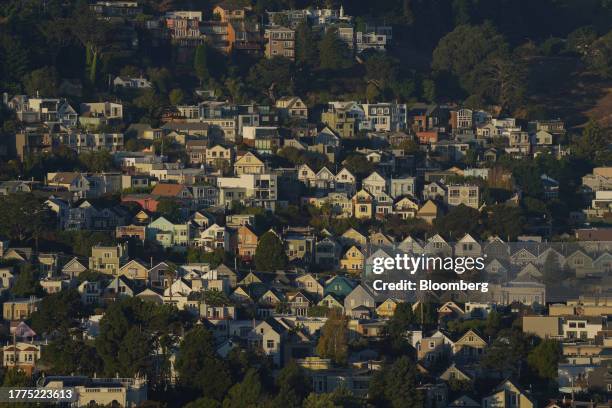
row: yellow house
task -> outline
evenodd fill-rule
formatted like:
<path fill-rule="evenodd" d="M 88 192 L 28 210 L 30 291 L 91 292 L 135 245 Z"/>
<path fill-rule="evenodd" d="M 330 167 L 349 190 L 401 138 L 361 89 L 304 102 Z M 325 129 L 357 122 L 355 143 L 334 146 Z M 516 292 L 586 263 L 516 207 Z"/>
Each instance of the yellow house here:
<path fill-rule="evenodd" d="M 142 264 L 135 260 L 131 260 L 119 269 L 119 275 L 122 275 L 130 279 L 135 280 L 139 280 L 146 281 L 148 277 L 148 269 Z"/>
<path fill-rule="evenodd" d="M 353 207 L 353 211 L 355 218 L 361 219 L 372 218 L 373 212 L 373 196 L 363 188 L 352 197 Z"/>
<path fill-rule="evenodd" d="M 496 388 L 493 393 L 483 398 L 481 406 L 487 408 L 532 408 L 536 405 L 527 394 L 510 380 L 506 380 Z"/>
<path fill-rule="evenodd" d="M 398 305 L 402 301 L 392 298 L 388 298 L 381 304 L 376 308 L 376 312 L 379 317 L 385 317 L 389 318 L 393 316 Z"/>
<path fill-rule="evenodd" d="M 458 355 L 469 358 L 477 358 L 483 355 L 485 350 L 487 346 L 487 342 L 477 333 L 474 330 L 470 329 L 458 340 L 453 344 L 453 354 Z"/>
<path fill-rule="evenodd" d="M 236 175 L 249 174 L 263 174 L 266 170 L 265 163 L 252 153 L 248 152 L 235 161 L 234 166 L 234 170 Z"/>
<path fill-rule="evenodd" d="M 341 242 L 346 245 L 357 245 L 363 247 L 367 246 L 367 237 L 358 231 L 353 228 L 349 228 L 348 230 L 344 232 L 340 238 Z"/>
<path fill-rule="evenodd" d="M 428 200 L 418 211 L 416 217 L 425 221 L 431 225 L 438 215 L 438 207 L 432 200 Z"/>
<path fill-rule="evenodd" d="M 340 262 L 341 268 L 345 270 L 350 273 L 360 273 L 363 269 L 365 260 L 365 256 L 359 248 L 353 245 L 344 255 Z"/>

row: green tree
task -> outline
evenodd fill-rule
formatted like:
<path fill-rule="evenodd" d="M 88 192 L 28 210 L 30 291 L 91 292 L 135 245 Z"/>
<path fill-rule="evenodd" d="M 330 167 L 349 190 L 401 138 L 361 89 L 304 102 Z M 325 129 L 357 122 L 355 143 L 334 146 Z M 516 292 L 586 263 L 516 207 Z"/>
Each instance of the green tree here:
<path fill-rule="evenodd" d="M 478 221 L 480 217 L 480 211 L 462 204 L 450 210 L 446 215 L 434 219 L 434 225 L 437 231 L 440 233 L 448 235 L 452 239 L 460 239 L 466 234 L 474 235 L 478 236 L 480 227 Z"/>
<path fill-rule="evenodd" d="M 558 257 L 555 253 L 551 251 L 548 254 L 543 265 L 543 274 L 544 280 L 547 284 L 560 283 L 563 279 L 563 270 L 561 267 Z"/>
<path fill-rule="evenodd" d="M 85 316 L 85 312 L 81 302 L 81 297 L 76 289 L 67 289 L 60 292 L 49 295 L 42 300 L 39 305 L 37 311 L 33 312 L 31 316 L 31 326 L 38 334 L 50 334 L 55 331 L 66 332 L 71 328 L 75 327 L 79 324 L 79 319 Z"/>
<path fill-rule="evenodd" d="M 560 343 L 554 340 L 549 339 L 545 339 L 528 354 L 527 360 L 530 367 L 535 371 L 536 371 L 541 378 L 551 380 L 556 380 L 558 377 L 558 364 L 561 359 L 562 351 Z"/>
<path fill-rule="evenodd" d="M 24 76 L 23 81 L 27 95 L 39 95 L 42 97 L 53 97 L 57 95 L 58 77 L 56 70 L 52 67 L 44 67 L 30 72 Z"/>
<path fill-rule="evenodd" d="M 55 225 L 55 221 L 53 215 L 43 200 L 31 193 L 18 193 L 0 197 L 0 231 L 3 235 L 16 242 L 25 242 L 34 238 L 36 249 L 38 245 L 38 240 L 41 234 Z"/>
<path fill-rule="evenodd" d="M 255 265 L 258 271 L 273 271 L 284 268 L 287 263 L 287 257 L 282 242 L 274 232 L 268 231 L 261 236 L 258 242 L 255 254 Z"/>
<path fill-rule="evenodd" d="M 196 47 L 194 58 L 194 68 L 196 75 L 200 82 L 200 86 L 211 77 L 208 65 L 208 49 L 206 44 L 201 44 Z"/>
<path fill-rule="evenodd" d="M 296 62 L 302 65 L 314 65 L 317 60 L 318 62 L 318 52 L 316 38 L 310 26 L 305 22 L 301 22 L 296 28 L 295 38 L 296 36 L 295 44 Z"/>
<path fill-rule="evenodd" d="M 168 197 L 164 197 L 159 200 L 157 207 L 157 213 L 169 220 L 169 221 L 176 222 L 180 219 L 181 213 L 181 208 L 180 204 L 176 199 Z"/>
<path fill-rule="evenodd" d="M 99 151 L 95 151 L 82 153 L 79 157 L 80 162 L 84 166 L 87 171 L 92 172 L 102 172 L 109 171 L 113 169 L 113 158 L 109 151 L 105 150 L 101 150 Z"/>
<path fill-rule="evenodd" d="M 169 94 L 169 98 L 170 104 L 174 106 L 179 105 L 184 101 L 185 97 L 184 93 L 180 88 L 176 88 L 171 90 Z"/>
<path fill-rule="evenodd" d="M 96 348 L 81 340 L 75 339 L 68 333 L 63 333 L 53 339 L 46 347 L 45 352 L 42 356 L 43 363 L 48 367 L 48 372 L 55 375 L 92 375 L 97 372 L 102 368 L 102 363 L 96 352 Z"/>
<path fill-rule="evenodd" d="M 573 151 L 574 151 L 577 157 L 597 162 L 600 157 L 606 157 L 606 153 L 609 155 L 607 147 L 612 140 L 612 133 L 608 130 L 604 130 L 595 120 L 591 119 L 584 128 L 581 135 L 575 143 Z"/>
<path fill-rule="evenodd" d="M 36 296 L 40 297 L 44 295 L 45 292 L 41 286 L 38 274 L 31 264 L 25 263 L 20 267 L 20 271 L 11 290 L 12 295 L 19 298 L 23 298 L 31 296 Z"/>
<path fill-rule="evenodd" d="M 368 395 L 371 401 L 377 406 L 389 406 L 395 408 L 419 408 L 423 407 L 424 402 L 422 394 L 417 388 L 417 373 L 415 365 L 408 357 L 402 356 L 391 365 L 376 373 L 371 381 Z"/>
<path fill-rule="evenodd" d="M 217 401 L 211 398 L 207 397 L 202 397 L 185 405 L 185 408 L 221 408 L 222 404 Z"/>
<path fill-rule="evenodd" d="M 343 406 L 335 404 L 333 394 L 329 393 L 324 393 L 322 394 L 310 393 L 303 403 L 303 408 L 340 408 Z"/>
<path fill-rule="evenodd" d="M 274 401 L 275 405 L 279 407 L 294 406 L 300 406 L 305 397 L 309 394 L 311 390 L 309 378 L 305 375 L 304 370 L 293 361 L 290 361 L 279 373 L 276 382 L 279 391 Z"/>
<path fill-rule="evenodd" d="M 462 88 L 469 94 L 476 94 L 482 92 L 481 83 L 481 72 L 487 68 L 487 63 L 491 57 L 503 55 L 507 52 L 508 47 L 503 37 L 489 23 L 478 26 L 466 25 L 460 25 L 440 40 L 433 53 L 432 67 L 435 71 L 449 73 L 457 78 Z"/>
<path fill-rule="evenodd" d="M 262 391 L 262 387 L 259 375 L 255 369 L 250 369 L 246 374 L 243 381 L 231 387 L 223 401 L 223 408 L 240 408 L 244 407 L 249 408 L 255 408 L 260 400 Z"/>
<path fill-rule="evenodd" d="M 345 43 L 339 38 L 337 29 L 332 28 L 327 30 L 323 37 L 319 43 L 319 47 L 320 67 L 324 69 L 335 70 L 347 68 L 351 65 L 351 60 L 350 51 L 346 43 Z"/>
<path fill-rule="evenodd" d="M 341 365 L 346 364 L 348 353 L 348 331 L 346 318 L 339 311 L 332 310 L 328 316 L 328 318 L 321 330 L 321 334 L 316 347 L 317 354 L 323 358 L 329 358 L 335 363 Z"/>
<path fill-rule="evenodd" d="M 392 317 L 387 322 L 385 328 L 385 333 L 388 337 L 390 345 L 388 350 L 394 355 L 400 355 L 405 353 L 411 347 L 404 335 L 409 328 L 416 323 L 416 317 L 413 312 L 411 303 L 402 302 L 398 304 Z"/>
<path fill-rule="evenodd" d="M 201 326 L 196 326 L 186 334 L 180 346 L 176 361 L 176 368 L 179 379 L 179 384 L 183 386 L 200 392 L 207 396 L 219 401 L 223 398 L 231 384 L 231 380 L 226 363 L 217 356 L 213 336 L 207 329 Z"/>

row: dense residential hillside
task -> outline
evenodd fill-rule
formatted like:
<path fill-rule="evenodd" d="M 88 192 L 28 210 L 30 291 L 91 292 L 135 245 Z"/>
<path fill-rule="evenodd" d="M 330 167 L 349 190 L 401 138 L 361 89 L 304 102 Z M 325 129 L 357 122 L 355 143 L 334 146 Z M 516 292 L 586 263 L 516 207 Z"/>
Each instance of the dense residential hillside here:
<path fill-rule="evenodd" d="M 68 388 L 76 392 L 73 406 L 172 407 L 405 407 L 458 408 L 609 407 L 612 400 L 609 317 L 612 311 L 612 2 L 605 0 L 387 0 L 376 1 L 232 0 L 3 0 L 0 5 L 0 299 L 2 304 L 0 384 L 10 388 Z"/>

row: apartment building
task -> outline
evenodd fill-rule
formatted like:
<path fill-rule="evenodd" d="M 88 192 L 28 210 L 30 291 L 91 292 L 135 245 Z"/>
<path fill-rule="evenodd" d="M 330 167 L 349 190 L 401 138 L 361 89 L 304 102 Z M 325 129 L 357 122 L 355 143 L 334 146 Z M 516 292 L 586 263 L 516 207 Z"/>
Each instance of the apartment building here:
<path fill-rule="evenodd" d="M 281 27 L 275 28 L 267 28 L 264 35 L 265 43 L 265 56 L 268 58 L 272 58 L 276 56 L 279 56 L 287 58 L 291 60 L 295 60 L 295 31 L 289 28 Z"/>
<path fill-rule="evenodd" d="M 470 185 L 448 185 L 447 190 L 446 198 L 448 206 L 458 206 L 462 204 L 475 209 L 478 209 L 480 204 L 480 194 L 478 186 Z"/>
<path fill-rule="evenodd" d="M 233 201 L 237 201 L 243 203 L 250 203 L 255 206 L 273 210 L 277 197 L 277 174 L 242 174 L 235 177 L 221 177 L 217 179 L 217 185 L 219 189 L 219 205 L 227 207 L 231 207 Z"/>

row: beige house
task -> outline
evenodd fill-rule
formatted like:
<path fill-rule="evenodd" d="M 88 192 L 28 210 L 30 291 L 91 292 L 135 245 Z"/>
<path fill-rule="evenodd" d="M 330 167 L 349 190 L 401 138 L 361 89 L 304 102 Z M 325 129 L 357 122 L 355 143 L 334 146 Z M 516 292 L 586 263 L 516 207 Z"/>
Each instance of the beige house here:
<path fill-rule="evenodd" d="M 3 356 L 3 367 L 7 368 L 16 369 L 24 372 L 28 375 L 32 375 L 36 367 L 36 363 L 41 357 L 41 347 L 32 343 L 18 342 L 16 344 L 10 343 L 2 348 Z"/>
<path fill-rule="evenodd" d="M 365 257 L 362 251 L 356 246 L 352 246 L 344 255 L 340 261 L 341 270 L 342 269 L 350 273 L 360 273 L 363 269 L 365 261 Z"/>
<path fill-rule="evenodd" d="M 17 299 L 3 302 L 3 319 L 9 321 L 25 320 L 30 317 L 33 312 L 38 310 L 38 304 L 40 303 L 41 299 L 34 297 L 26 299 Z"/>
<path fill-rule="evenodd" d="M 355 218 L 360 219 L 372 218 L 373 214 L 374 203 L 374 197 L 366 190 L 362 189 L 355 194 L 352 198 L 353 206 L 353 211 Z"/>
<path fill-rule="evenodd" d="M 425 221 L 430 224 L 432 224 L 434 220 L 438 217 L 439 212 L 438 207 L 433 201 L 429 200 L 418 210 L 416 217 Z"/>
<path fill-rule="evenodd" d="M 475 209 L 479 209 L 480 202 L 479 187 L 474 185 L 449 185 L 447 188 L 447 193 L 446 197 L 448 206 L 458 206 L 462 204 Z"/>
<path fill-rule="evenodd" d="M 146 281 L 148 278 L 148 268 L 136 260 L 131 260 L 119 269 L 119 274 L 133 280 L 137 280 Z"/>
<path fill-rule="evenodd" d="M 97 245 L 92 247 L 91 251 L 91 255 L 89 259 L 89 269 L 95 271 L 115 276 L 117 275 L 122 264 L 127 261 L 127 246 L 120 244 L 113 246 L 105 246 Z"/>
<path fill-rule="evenodd" d="M 506 380 L 496 388 L 493 393 L 487 396 L 482 399 L 482 407 L 494 408 L 532 408 L 536 405 L 527 394 L 510 380 Z"/>
<path fill-rule="evenodd" d="M 276 101 L 276 107 L 281 117 L 290 119 L 307 120 L 308 118 L 308 109 L 306 105 L 300 97 L 282 97 Z"/>
<path fill-rule="evenodd" d="M 234 172 L 236 175 L 249 174 L 262 174 L 266 172 L 266 168 L 265 163 L 251 152 L 247 152 L 236 160 L 234 164 Z"/>

